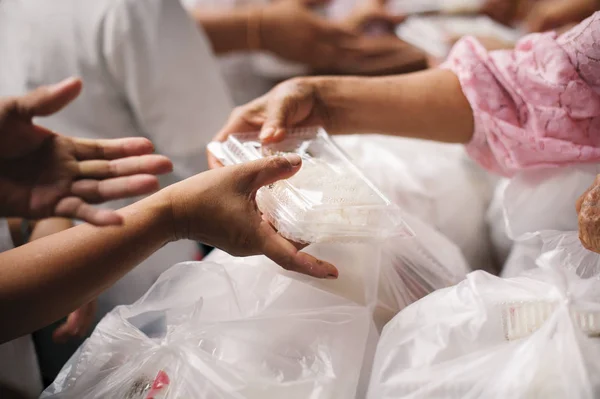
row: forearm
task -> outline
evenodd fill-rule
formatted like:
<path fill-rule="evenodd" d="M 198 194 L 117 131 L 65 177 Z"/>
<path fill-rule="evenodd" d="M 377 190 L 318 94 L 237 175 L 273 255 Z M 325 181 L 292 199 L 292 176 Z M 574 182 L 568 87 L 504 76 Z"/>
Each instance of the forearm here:
<path fill-rule="evenodd" d="M 82 225 L 35 241 L 10 251 L 0 254 L 0 317 L 9 321 L 0 332 L 0 343 L 51 323 L 94 298 L 143 260 L 169 241 L 172 236 L 172 227 L 168 203 L 158 194 L 119 211 L 124 216 L 124 225 L 100 228 L 89 225 Z"/>
<path fill-rule="evenodd" d="M 326 106 L 331 132 L 339 134 L 364 133 L 374 133 L 418 138 L 453 143 L 467 143 L 472 136 L 474 127 L 473 112 L 463 93 L 457 77 L 450 71 L 435 69 L 399 76 L 375 78 L 338 78 L 332 77 L 314 78 L 319 98 Z"/>
<path fill-rule="evenodd" d="M 223 54 L 228 52 L 249 50 L 252 39 L 249 38 L 250 30 L 254 28 L 258 29 L 260 14 L 257 7 L 242 7 L 244 8 L 225 9 L 225 10 L 205 8 L 196 8 L 190 13 L 201 29 L 203 29 L 210 41 L 214 52 L 217 54 Z"/>

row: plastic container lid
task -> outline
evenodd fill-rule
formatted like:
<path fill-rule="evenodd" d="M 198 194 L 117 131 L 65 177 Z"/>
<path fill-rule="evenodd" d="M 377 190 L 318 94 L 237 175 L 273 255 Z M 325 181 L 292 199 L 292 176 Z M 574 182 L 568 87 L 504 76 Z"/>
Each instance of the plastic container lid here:
<path fill-rule="evenodd" d="M 302 157 L 303 163 L 300 171 L 290 178 L 260 189 L 257 194 L 258 207 L 281 235 L 291 240 L 302 243 L 343 242 L 358 242 L 379 241 L 394 236 L 413 236 L 412 232 L 402 219 L 400 209 L 394 205 L 360 172 L 334 143 L 323 128 L 303 128 L 289 131 L 284 141 L 263 146 L 258 139 L 258 133 L 231 134 L 226 142 L 209 144 L 208 149 L 225 165 L 238 164 L 274 155 L 296 153 Z"/>

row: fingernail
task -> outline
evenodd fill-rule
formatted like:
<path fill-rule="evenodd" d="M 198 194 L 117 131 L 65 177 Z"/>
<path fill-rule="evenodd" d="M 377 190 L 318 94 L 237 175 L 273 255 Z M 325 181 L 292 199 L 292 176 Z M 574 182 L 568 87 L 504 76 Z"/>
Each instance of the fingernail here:
<path fill-rule="evenodd" d="M 77 81 L 79 79 L 74 77 L 70 77 L 66 79 L 65 79 L 58 83 L 49 86 L 48 89 L 51 93 L 54 93 L 61 90 Z"/>
<path fill-rule="evenodd" d="M 287 154 L 284 156 L 290 164 L 294 167 L 301 165 L 302 161 L 301 157 L 299 155 L 295 154 Z"/>
<path fill-rule="evenodd" d="M 339 277 L 337 276 L 332 274 L 328 274 L 326 277 L 326 279 L 331 280 L 335 280 Z"/>
<path fill-rule="evenodd" d="M 271 127 L 270 127 L 261 131 L 259 138 L 262 142 L 263 141 L 273 136 L 275 132 L 275 128 Z"/>

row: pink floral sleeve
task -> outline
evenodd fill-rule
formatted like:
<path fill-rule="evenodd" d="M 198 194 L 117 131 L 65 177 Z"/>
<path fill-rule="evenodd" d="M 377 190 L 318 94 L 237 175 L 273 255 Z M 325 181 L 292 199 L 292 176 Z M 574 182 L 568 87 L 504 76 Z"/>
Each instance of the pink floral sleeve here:
<path fill-rule="evenodd" d="M 485 168 L 504 175 L 509 176 L 522 169 L 580 163 L 600 163 L 600 11 L 570 31 L 559 37 L 554 33 L 532 34 L 520 40 L 514 50 L 487 52 L 474 38 L 465 38 L 456 44 L 444 66 L 458 75 L 464 93 L 474 111 L 475 129 L 473 137 L 467 148 L 469 154 Z"/>

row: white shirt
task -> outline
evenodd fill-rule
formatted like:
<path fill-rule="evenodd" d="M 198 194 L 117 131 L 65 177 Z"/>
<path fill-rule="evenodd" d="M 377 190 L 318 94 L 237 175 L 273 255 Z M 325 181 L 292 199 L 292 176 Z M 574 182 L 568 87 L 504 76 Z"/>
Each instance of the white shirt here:
<path fill-rule="evenodd" d="M 41 85 L 56 83 L 70 76 L 80 76 L 84 83 L 83 92 L 76 101 L 55 115 L 39 119 L 38 123 L 63 134 L 89 138 L 110 138 L 141 136 L 150 138 L 156 146 L 156 152 L 169 156 L 174 162 L 174 173 L 161 181 L 164 186 L 207 169 L 205 146 L 225 122 L 233 106 L 206 38 L 176 0 L 0 0 L 0 96 L 22 94 Z M 99 298 L 99 316 L 119 304 L 131 303 L 144 294 L 161 272 L 175 263 L 191 259 L 196 250 L 196 244 L 188 240 L 167 245 L 140 265 Z M 129 200 L 113 202 L 109 206 L 116 208 L 133 202 Z"/>

